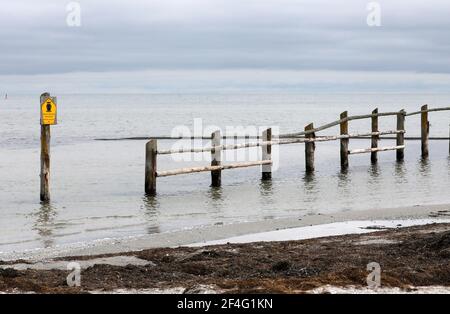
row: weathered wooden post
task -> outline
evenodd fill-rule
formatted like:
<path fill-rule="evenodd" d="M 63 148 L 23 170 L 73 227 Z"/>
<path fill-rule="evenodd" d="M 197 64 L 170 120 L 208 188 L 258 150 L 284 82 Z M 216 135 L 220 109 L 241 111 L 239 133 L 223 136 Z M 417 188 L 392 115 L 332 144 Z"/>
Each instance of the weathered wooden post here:
<path fill-rule="evenodd" d="M 314 170 L 314 158 L 315 146 L 315 142 L 311 141 L 313 142 L 305 142 L 305 167 L 306 172 L 313 172 Z M 315 137 L 315 133 L 313 132 L 305 134 L 305 138 L 308 139 L 314 139 Z M 310 131 L 314 129 L 313 123 L 309 123 L 304 129 L 306 131 Z"/>
<path fill-rule="evenodd" d="M 429 156 L 428 143 L 429 132 L 428 109 L 428 105 L 425 105 L 421 107 L 421 146 L 422 158 L 426 158 Z"/>
<path fill-rule="evenodd" d="M 146 150 L 145 173 L 145 194 L 152 196 L 156 195 L 156 191 L 157 169 L 157 139 L 153 139 L 146 143 Z"/>
<path fill-rule="evenodd" d="M 372 111 L 371 126 L 372 133 L 379 132 L 378 127 L 378 108 L 376 108 L 376 109 Z M 379 135 L 374 135 L 372 134 L 371 140 L 371 148 L 378 148 L 378 145 Z M 373 164 L 377 163 L 378 159 L 377 158 L 377 152 L 375 151 L 371 153 L 371 163 Z"/>
<path fill-rule="evenodd" d="M 50 202 L 50 147 L 51 137 L 50 126 L 57 124 L 57 101 L 56 97 L 51 97 L 49 93 L 43 93 L 40 97 L 40 105 L 41 143 L 41 154 L 40 158 L 41 163 L 40 180 L 40 200 L 43 202 Z"/>
<path fill-rule="evenodd" d="M 271 163 L 266 165 L 262 165 L 261 169 L 262 171 L 262 180 L 270 180 L 272 177 L 272 167 Z M 271 155 L 272 147 L 271 143 L 266 145 L 262 145 L 261 147 L 262 151 L 262 160 L 271 160 Z M 267 130 L 263 131 L 262 136 L 262 141 L 267 142 L 271 142 L 272 140 L 272 130 L 273 129 L 269 128 Z"/>
<path fill-rule="evenodd" d="M 405 127 L 405 116 L 406 112 L 402 109 L 397 115 L 397 131 L 402 131 L 404 132 L 397 133 L 396 141 L 396 145 L 399 146 L 403 146 L 404 144 L 404 139 L 405 133 L 404 135 Z M 404 148 L 402 148 L 396 150 L 396 157 L 397 161 L 403 161 L 404 159 Z"/>
<path fill-rule="evenodd" d="M 341 167 L 342 171 L 347 169 L 349 165 L 348 160 L 348 153 L 349 139 L 350 138 L 346 137 L 340 139 L 340 153 Z M 346 111 L 340 114 L 340 119 L 342 120 L 340 124 L 340 135 L 348 135 L 348 122 L 347 118 L 348 116 L 348 112 Z"/>
<path fill-rule="evenodd" d="M 218 131 L 213 132 L 211 136 L 211 146 L 212 144 L 213 149 L 211 151 L 211 166 L 220 166 L 221 164 L 221 154 L 222 150 L 220 148 L 218 149 L 213 148 L 215 147 L 220 146 L 221 144 L 221 133 L 218 129 Z M 211 172 L 211 179 L 212 181 L 211 186 L 214 187 L 220 187 L 221 185 L 221 170 L 214 170 L 212 171 Z"/>

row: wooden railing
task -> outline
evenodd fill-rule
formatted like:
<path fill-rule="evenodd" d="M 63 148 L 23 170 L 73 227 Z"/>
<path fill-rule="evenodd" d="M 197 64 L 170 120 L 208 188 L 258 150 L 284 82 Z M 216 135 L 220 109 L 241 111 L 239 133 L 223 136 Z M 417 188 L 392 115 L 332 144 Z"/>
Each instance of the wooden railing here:
<path fill-rule="evenodd" d="M 241 168 L 256 166 L 262 166 L 263 179 L 267 180 L 271 178 L 272 161 L 271 158 L 271 147 L 274 143 L 272 140 L 272 132 L 270 128 L 263 132 L 262 137 L 264 141 L 260 142 L 226 145 L 221 144 L 222 137 L 220 131 L 213 132 L 211 136 L 211 147 L 206 147 L 169 150 L 157 150 L 157 140 L 155 139 L 149 141 L 146 146 L 146 160 L 145 189 L 146 193 L 152 195 L 156 193 L 156 178 L 185 174 L 203 172 L 211 172 L 211 186 L 218 187 L 221 185 L 221 170 Z M 163 171 L 157 171 L 157 155 L 165 155 L 183 153 L 202 153 L 204 152 L 211 152 L 211 163 L 209 166 L 197 167 L 192 167 Z M 262 151 L 262 160 L 256 161 L 243 162 L 226 164 L 222 164 L 222 151 L 227 150 L 247 148 L 260 146 Z"/>
<path fill-rule="evenodd" d="M 256 137 L 259 141 L 225 145 L 221 143 L 222 137 L 220 131 L 213 132 L 211 136 L 211 146 L 161 150 L 157 146 L 157 139 L 151 139 L 146 145 L 145 186 L 146 193 L 150 195 L 156 194 L 156 182 L 158 177 L 163 177 L 202 172 L 211 172 L 211 186 L 216 187 L 221 185 L 221 170 L 260 166 L 262 167 L 262 180 L 270 180 L 272 176 L 272 145 L 282 145 L 300 143 L 305 143 L 305 168 L 308 173 L 315 170 L 314 161 L 315 143 L 320 142 L 340 140 L 340 161 L 342 171 L 349 167 L 348 155 L 370 153 L 372 163 L 376 163 L 378 159 L 378 152 L 391 151 L 395 150 L 397 162 L 404 160 L 405 139 L 405 117 L 414 115 L 421 114 L 421 129 L 422 157 L 426 158 L 429 154 L 428 149 L 429 127 L 428 112 L 449 111 L 450 107 L 428 109 L 428 105 L 423 105 L 420 111 L 408 113 L 404 111 L 379 113 L 377 108 L 371 114 L 363 115 L 348 116 L 347 111 L 341 113 L 340 119 L 315 128 L 313 123 L 308 124 L 303 131 L 279 135 L 277 139 L 272 139 L 272 132 L 270 128 L 264 131 L 261 136 Z M 211 164 L 206 166 L 184 168 L 162 171 L 157 171 L 157 156 L 184 153 L 204 153 L 211 152 Z M 226 164 L 222 164 L 222 151 L 248 148 L 261 147 L 262 160 Z M 349 121 L 359 120 L 371 118 L 371 132 L 359 134 L 349 134 Z M 378 117 L 396 116 L 396 130 L 378 131 Z M 371 138 L 371 148 L 349 150 L 349 142 L 350 138 Z M 396 146 L 378 147 L 380 135 L 396 135 Z M 340 134 L 335 136 L 316 136 L 316 133 L 340 125 Z M 250 138 L 248 135 L 240 138 Z M 238 138 L 236 135 L 231 138 Z"/>

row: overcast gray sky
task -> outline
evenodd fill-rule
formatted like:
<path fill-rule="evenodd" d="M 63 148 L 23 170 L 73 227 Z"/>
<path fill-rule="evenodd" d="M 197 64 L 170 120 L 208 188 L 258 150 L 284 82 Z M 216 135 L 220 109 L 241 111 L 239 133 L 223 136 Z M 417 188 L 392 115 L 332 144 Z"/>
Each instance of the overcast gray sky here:
<path fill-rule="evenodd" d="M 38 92 L 45 89 L 58 92 L 168 92 L 292 90 L 297 91 L 385 91 L 450 92 L 450 0 L 380 0 L 382 27 L 369 27 L 366 22 L 368 13 L 367 4 L 372 1 L 357 0 L 146 0 L 79 0 L 81 11 L 81 27 L 69 27 L 66 22 L 68 1 L 56 0 L 0 0 L 0 90 L 12 92 Z"/>

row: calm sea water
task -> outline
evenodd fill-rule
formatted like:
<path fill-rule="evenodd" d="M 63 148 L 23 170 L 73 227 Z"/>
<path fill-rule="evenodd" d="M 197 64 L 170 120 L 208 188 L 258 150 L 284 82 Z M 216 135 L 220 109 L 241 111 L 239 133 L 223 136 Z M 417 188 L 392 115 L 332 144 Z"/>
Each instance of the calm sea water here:
<path fill-rule="evenodd" d="M 350 114 L 366 114 L 376 107 L 383 111 L 401 110 L 416 111 L 424 102 L 433 106 L 449 106 L 450 95 L 385 95 L 369 94 L 333 95 L 271 94 L 237 95 L 58 95 L 59 113 L 59 125 L 52 127 L 52 175 L 51 180 L 52 202 L 46 206 L 39 204 L 39 95 L 29 96 L 10 95 L 8 100 L 0 100 L 0 252 L 44 247 L 105 238 L 116 238 L 176 230 L 204 225 L 287 217 L 298 217 L 319 212 L 342 211 L 450 202 L 450 164 L 447 141 L 430 141 L 430 158 L 427 162 L 420 159 L 420 141 L 407 141 L 404 164 L 395 163 L 395 152 L 379 153 L 379 165 L 371 166 L 368 154 L 351 156 L 349 172 L 341 173 L 339 165 L 339 148 L 337 142 L 317 143 L 316 172 L 312 177 L 304 174 L 304 145 L 283 145 L 279 151 L 279 169 L 273 173 L 272 183 L 261 183 L 259 167 L 224 171 L 222 175 L 223 186 L 219 189 L 209 188 L 210 174 L 204 173 L 158 179 L 158 196 L 146 197 L 143 192 L 144 158 L 145 141 L 96 141 L 95 138 L 112 138 L 138 136 L 170 135 L 174 127 L 181 126 L 192 129 L 195 118 L 202 118 L 203 126 L 214 125 L 224 129 L 228 126 L 278 126 L 281 133 L 300 131 L 310 121 L 317 125 L 336 120 L 342 110 L 348 110 Z M 431 113 L 431 136 L 448 136 L 450 113 Z M 208 164 L 208 160 L 193 162 L 177 162 L 169 156 L 161 156 L 158 161 L 160 169 L 173 169 L 193 165 Z M 419 136 L 419 116 L 406 119 L 407 136 Z M 369 121 L 353 122 L 349 123 L 351 132 L 369 132 Z M 395 117 L 387 117 L 380 120 L 380 130 L 395 129 Z M 350 148 L 367 148 L 370 144 L 368 140 L 351 140 Z M 159 141 L 159 147 L 171 147 L 172 141 Z M 324 132 L 337 135 L 338 128 Z M 393 141 L 385 140 L 381 145 L 393 145 Z"/>

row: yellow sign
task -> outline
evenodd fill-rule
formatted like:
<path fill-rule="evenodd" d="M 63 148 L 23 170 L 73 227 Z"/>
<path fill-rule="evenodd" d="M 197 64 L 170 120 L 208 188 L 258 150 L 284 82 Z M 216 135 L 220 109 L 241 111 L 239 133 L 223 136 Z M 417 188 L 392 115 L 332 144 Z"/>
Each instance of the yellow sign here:
<path fill-rule="evenodd" d="M 53 98 L 50 97 L 45 100 L 41 105 L 41 125 L 53 125 L 57 124 L 57 107 L 56 103 Z"/>

